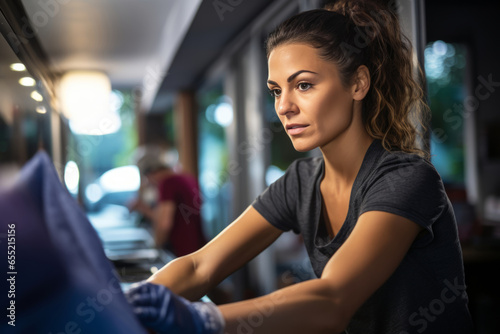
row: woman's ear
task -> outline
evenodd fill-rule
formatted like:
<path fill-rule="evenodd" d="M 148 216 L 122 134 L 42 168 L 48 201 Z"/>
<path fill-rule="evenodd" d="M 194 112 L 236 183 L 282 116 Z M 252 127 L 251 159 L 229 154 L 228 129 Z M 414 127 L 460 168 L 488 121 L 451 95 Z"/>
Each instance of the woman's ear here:
<path fill-rule="evenodd" d="M 370 87 L 370 73 L 368 69 L 365 65 L 359 66 L 355 75 L 352 93 L 354 100 L 361 101 L 366 95 Z"/>

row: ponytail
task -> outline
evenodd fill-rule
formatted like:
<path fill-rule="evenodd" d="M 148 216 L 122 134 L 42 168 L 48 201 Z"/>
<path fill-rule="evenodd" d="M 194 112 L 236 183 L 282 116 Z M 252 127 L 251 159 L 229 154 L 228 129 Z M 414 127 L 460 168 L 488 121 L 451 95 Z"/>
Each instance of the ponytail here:
<path fill-rule="evenodd" d="M 387 151 L 399 150 L 417 154 L 429 160 L 428 147 L 419 148 L 418 141 L 425 143 L 426 124 L 430 116 L 429 109 L 424 99 L 424 92 L 413 76 L 412 57 L 412 48 L 410 40 L 402 34 L 395 10 L 372 0 L 340 0 L 322 9 L 303 12 L 285 21 L 270 34 L 267 41 L 267 55 L 280 44 L 305 43 L 317 49 L 320 57 L 333 62 L 337 65 L 343 85 L 347 87 L 351 84 L 359 66 L 364 65 L 369 69 L 371 82 L 370 90 L 363 100 L 362 116 L 365 129 L 370 136 L 381 140 L 383 146 Z M 421 76 L 423 72 L 417 63 L 416 68 Z"/>

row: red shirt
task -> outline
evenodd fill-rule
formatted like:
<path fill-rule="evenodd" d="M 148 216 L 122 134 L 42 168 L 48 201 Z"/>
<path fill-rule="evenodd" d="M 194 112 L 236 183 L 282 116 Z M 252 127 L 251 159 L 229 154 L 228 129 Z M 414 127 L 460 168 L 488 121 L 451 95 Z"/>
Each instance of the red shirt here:
<path fill-rule="evenodd" d="M 159 202 L 172 201 L 176 203 L 176 210 L 173 225 L 169 239 L 169 245 L 173 253 L 179 257 L 194 252 L 203 246 L 206 242 L 202 227 L 200 211 L 201 211 L 201 198 L 198 184 L 195 178 L 186 174 L 175 174 L 167 177 L 159 183 Z"/>

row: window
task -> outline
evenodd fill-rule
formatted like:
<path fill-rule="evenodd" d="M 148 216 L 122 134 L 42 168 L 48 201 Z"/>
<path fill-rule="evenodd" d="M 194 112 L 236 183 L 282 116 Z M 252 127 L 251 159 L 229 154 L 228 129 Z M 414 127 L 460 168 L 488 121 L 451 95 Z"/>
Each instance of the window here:
<path fill-rule="evenodd" d="M 431 129 L 431 160 L 445 183 L 464 187 L 465 179 L 464 126 L 469 114 L 464 106 L 464 100 L 467 94 L 465 78 L 466 74 L 466 49 L 464 45 L 444 42 L 438 40 L 427 45 L 424 52 L 425 62 L 425 67 L 428 89 L 429 102 L 432 112 Z"/>
<path fill-rule="evenodd" d="M 225 127 L 232 123 L 232 107 L 230 102 L 223 92 L 222 81 L 207 88 L 200 90 L 197 95 L 197 100 L 199 104 L 198 132 L 199 136 L 199 173 L 200 189 L 202 196 L 202 208 L 201 212 L 206 234 L 209 240 L 218 234 L 229 223 L 231 216 L 231 183 L 228 168 L 229 153 L 226 138 Z"/>
<path fill-rule="evenodd" d="M 99 211 L 109 204 L 115 204 L 124 206 L 134 197 L 139 185 L 135 181 L 139 175 L 134 164 L 133 156 L 137 145 L 138 138 L 135 123 L 134 103 L 132 93 L 128 91 L 113 91 L 112 98 L 112 108 L 117 117 L 115 131 L 111 133 L 103 134 L 96 130 L 95 135 L 77 133 L 73 131 L 69 136 L 69 145 L 67 151 L 67 160 L 75 162 L 78 166 L 82 185 L 80 189 L 82 198 L 87 210 L 92 211 Z M 101 176 L 122 173 L 123 171 L 133 173 L 127 176 L 121 174 L 120 189 L 107 188 L 106 183 L 101 182 Z M 124 187 L 128 181 L 132 182 L 129 188 Z M 129 165 L 131 169 L 118 169 Z"/>

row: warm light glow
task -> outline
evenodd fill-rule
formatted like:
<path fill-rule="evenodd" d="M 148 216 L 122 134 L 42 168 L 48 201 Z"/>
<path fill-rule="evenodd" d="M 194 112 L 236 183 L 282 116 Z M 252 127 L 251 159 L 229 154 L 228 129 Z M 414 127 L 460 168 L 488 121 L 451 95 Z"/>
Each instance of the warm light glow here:
<path fill-rule="evenodd" d="M 12 71 L 16 71 L 20 72 L 21 71 L 25 71 L 26 69 L 25 65 L 21 63 L 14 63 L 10 65 L 10 67 Z"/>
<path fill-rule="evenodd" d="M 35 86 L 36 82 L 33 78 L 29 77 L 24 77 L 20 79 L 19 78 L 19 83 L 23 86 L 30 87 Z"/>
<path fill-rule="evenodd" d="M 32 92 L 30 96 L 31 96 L 32 99 L 38 102 L 42 102 L 43 101 L 43 97 L 42 96 L 39 92 L 35 90 L 35 91 Z"/>
<path fill-rule="evenodd" d="M 103 73 L 95 71 L 70 71 L 63 76 L 59 84 L 59 89 L 61 105 L 63 113 L 68 119 L 75 120 L 82 118 L 86 118 L 101 114 L 109 110 L 110 100 L 111 86 L 109 78 Z"/>
<path fill-rule="evenodd" d="M 61 109 L 66 118 L 70 119 L 70 128 L 74 133 L 92 135 L 102 135 L 116 132 L 121 126 L 121 121 L 117 113 L 111 111 L 111 84 L 109 78 L 104 73 L 96 71 L 69 71 L 61 79 L 59 85 L 59 94 L 61 105 Z"/>
<path fill-rule="evenodd" d="M 102 115 L 93 115 L 91 118 L 90 116 L 86 118 L 82 117 L 75 120 L 69 120 L 69 126 L 73 134 L 92 135 L 99 136 L 114 133 L 118 131 L 121 127 L 121 120 L 117 112 L 110 111 Z"/>
<path fill-rule="evenodd" d="M 40 114 L 45 114 L 46 112 L 46 108 L 43 106 L 37 106 L 36 108 L 36 112 Z"/>

